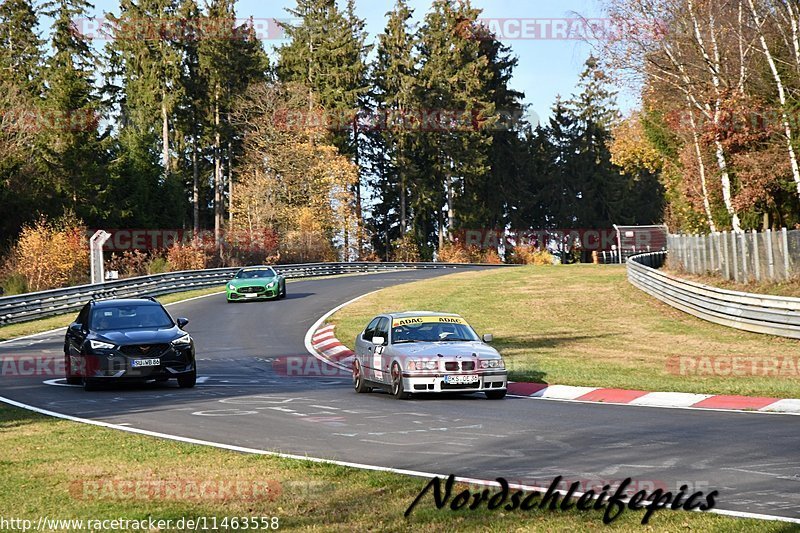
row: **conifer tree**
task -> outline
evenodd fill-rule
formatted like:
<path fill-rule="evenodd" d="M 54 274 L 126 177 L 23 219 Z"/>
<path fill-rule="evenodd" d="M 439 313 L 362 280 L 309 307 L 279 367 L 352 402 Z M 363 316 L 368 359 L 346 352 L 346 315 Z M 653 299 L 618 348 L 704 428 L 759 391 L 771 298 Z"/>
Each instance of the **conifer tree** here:
<path fill-rule="evenodd" d="M 41 112 L 48 118 L 46 127 L 39 139 L 39 146 L 44 162 L 46 178 L 56 201 L 65 209 L 70 209 L 87 223 L 97 223 L 104 217 L 106 208 L 94 200 L 104 188 L 106 158 L 98 127 L 102 106 L 94 84 L 94 76 L 98 61 L 86 38 L 75 27 L 75 21 L 86 17 L 92 6 L 87 0 L 51 0 L 43 5 L 43 12 L 54 19 L 50 44 L 52 51 L 43 71 L 43 78 L 46 88 Z"/>

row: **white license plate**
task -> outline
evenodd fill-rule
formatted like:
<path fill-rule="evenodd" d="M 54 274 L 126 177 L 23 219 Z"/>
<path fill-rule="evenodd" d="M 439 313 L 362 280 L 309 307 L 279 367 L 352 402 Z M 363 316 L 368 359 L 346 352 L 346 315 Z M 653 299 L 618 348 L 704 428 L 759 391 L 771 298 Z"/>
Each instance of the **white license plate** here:
<path fill-rule="evenodd" d="M 247 293 L 243 295 L 245 296 L 243 297 L 248 298 L 253 298 L 257 297 L 257 293 Z"/>
<path fill-rule="evenodd" d="M 160 366 L 160 359 L 136 359 L 131 361 L 131 366 L 134 368 L 147 367 Z"/>
<path fill-rule="evenodd" d="M 452 384 L 470 384 L 475 383 L 479 381 L 479 376 L 475 375 L 446 375 L 444 378 L 445 383 Z"/>

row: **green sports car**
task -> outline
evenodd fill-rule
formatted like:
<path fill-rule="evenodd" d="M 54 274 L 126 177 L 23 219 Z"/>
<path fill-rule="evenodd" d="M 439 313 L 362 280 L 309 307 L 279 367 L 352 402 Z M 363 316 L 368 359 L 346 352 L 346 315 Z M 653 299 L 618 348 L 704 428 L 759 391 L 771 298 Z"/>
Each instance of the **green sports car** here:
<path fill-rule="evenodd" d="M 235 301 L 284 298 L 286 295 L 286 279 L 271 267 L 267 266 L 255 266 L 240 269 L 236 274 L 226 285 L 226 296 L 228 304 Z"/>

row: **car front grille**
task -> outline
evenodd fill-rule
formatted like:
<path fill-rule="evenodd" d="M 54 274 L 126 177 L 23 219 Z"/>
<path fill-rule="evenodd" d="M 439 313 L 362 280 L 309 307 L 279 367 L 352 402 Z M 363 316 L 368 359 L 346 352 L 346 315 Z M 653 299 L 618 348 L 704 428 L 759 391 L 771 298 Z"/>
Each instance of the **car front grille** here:
<path fill-rule="evenodd" d="M 240 293 L 257 293 L 265 291 L 263 286 L 249 286 L 247 287 L 241 287 L 236 290 Z"/>
<path fill-rule="evenodd" d="M 469 371 L 475 369 L 475 361 L 464 361 L 460 362 L 454 361 L 449 361 L 445 363 L 445 370 L 450 371 L 455 371 L 462 370 Z"/>
<path fill-rule="evenodd" d="M 141 344 L 139 345 L 128 345 L 120 347 L 120 351 L 124 354 L 130 356 L 146 358 L 155 357 L 159 357 L 169 349 L 170 344 Z"/>

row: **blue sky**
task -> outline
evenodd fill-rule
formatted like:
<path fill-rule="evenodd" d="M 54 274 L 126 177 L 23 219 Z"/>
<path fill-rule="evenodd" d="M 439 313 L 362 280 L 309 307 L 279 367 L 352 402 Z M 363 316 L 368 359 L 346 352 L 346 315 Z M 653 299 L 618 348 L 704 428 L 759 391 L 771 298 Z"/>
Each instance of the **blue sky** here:
<path fill-rule="evenodd" d="M 506 40 L 519 60 L 512 84 L 513 88 L 524 92 L 530 113 L 545 119 L 548 115 L 557 95 L 568 98 L 575 89 L 576 81 L 592 48 L 588 43 L 575 39 L 558 39 L 517 38 Z M 601 0 L 473 0 L 473 5 L 483 10 L 482 18 L 494 20 L 496 24 L 505 24 L 510 31 L 534 19 L 574 19 L 578 17 L 592 18 L 601 16 Z M 240 18 L 271 19 L 285 19 L 289 16 L 284 8 L 296 5 L 294 0 L 238 0 L 237 13 Z M 385 15 L 393 6 L 394 0 L 375 1 L 365 0 L 356 0 L 357 14 L 366 21 L 371 40 L 383 30 L 386 21 Z M 95 16 L 101 16 L 105 12 L 116 12 L 119 0 L 95 0 Z M 408 0 L 414 11 L 415 21 L 421 21 L 431 4 L 431 0 Z M 636 97 L 628 92 L 617 97 L 620 107 L 625 111 L 636 105 Z M 268 50 L 283 42 L 275 39 L 266 39 L 265 44 Z"/>

